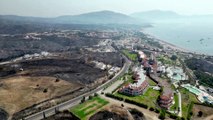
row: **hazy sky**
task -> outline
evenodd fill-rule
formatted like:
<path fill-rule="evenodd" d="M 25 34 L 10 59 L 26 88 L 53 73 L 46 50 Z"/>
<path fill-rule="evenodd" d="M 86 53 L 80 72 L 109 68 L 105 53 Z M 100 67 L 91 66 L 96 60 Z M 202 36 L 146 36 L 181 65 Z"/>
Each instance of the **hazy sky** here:
<path fill-rule="evenodd" d="M 0 14 L 3 15 L 7 14 L 27 16 L 32 16 L 53 17 L 63 15 L 72 15 L 77 14 L 94 11 L 105 10 L 110 10 L 123 13 L 128 14 L 135 12 L 153 10 L 153 9 L 168 10 L 174 11 L 180 14 L 185 14 L 189 15 L 194 14 L 213 14 L 213 0 L 0 0 Z"/>

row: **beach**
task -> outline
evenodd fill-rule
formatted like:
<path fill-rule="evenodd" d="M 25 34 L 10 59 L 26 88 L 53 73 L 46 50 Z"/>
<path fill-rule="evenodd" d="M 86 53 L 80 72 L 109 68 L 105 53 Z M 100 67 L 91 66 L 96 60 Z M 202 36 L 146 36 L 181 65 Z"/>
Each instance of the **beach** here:
<path fill-rule="evenodd" d="M 167 48 L 173 49 L 175 51 L 185 52 L 190 53 L 196 53 L 196 52 L 183 48 L 168 42 L 164 40 L 158 38 L 154 35 L 153 34 L 148 32 L 144 30 L 140 31 L 143 33 L 148 37 L 158 42 L 163 46 Z"/>

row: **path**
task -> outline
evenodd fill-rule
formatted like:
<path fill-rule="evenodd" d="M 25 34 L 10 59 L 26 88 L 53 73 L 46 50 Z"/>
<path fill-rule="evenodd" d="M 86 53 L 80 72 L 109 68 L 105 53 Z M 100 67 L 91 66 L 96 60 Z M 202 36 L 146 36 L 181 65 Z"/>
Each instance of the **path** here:
<path fill-rule="evenodd" d="M 146 118 L 146 120 L 160 120 L 158 118 L 158 114 L 154 112 L 152 112 L 147 109 L 142 108 L 132 104 L 127 103 L 123 101 L 116 100 L 105 96 L 106 95 L 101 95 L 101 97 L 105 99 L 111 103 L 112 104 L 120 105 L 123 104 L 125 108 L 134 108 L 142 112 Z"/>

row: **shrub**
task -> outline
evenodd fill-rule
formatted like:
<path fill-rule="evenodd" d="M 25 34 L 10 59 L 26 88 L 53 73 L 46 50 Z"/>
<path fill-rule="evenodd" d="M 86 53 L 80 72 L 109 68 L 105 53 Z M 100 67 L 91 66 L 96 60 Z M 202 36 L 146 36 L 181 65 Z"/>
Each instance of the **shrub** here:
<path fill-rule="evenodd" d="M 81 101 L 81 103 L 84 103 L 85 101 L 85 96 L 84 96 Z"/>
<path fill-rule="evenodd" d="M 98 95 L 98 93 L 94 93 L 94 96 L 97 97 Z M 102 94 L 102 93 L 101 92 L 101 94 Z"/>
<path fill-rule="evenodd" d="M 46 87 L 43 91 L 43 93 L 47 93 L 48 91 L 48 89 Z"/>
<path fill-rule="evenodd" d="M 155 112 L 156 113 L 160 113 L 160 110 L 159 109 L 155 109 L 154 113 Z"/>
<path fill-rule="evenodd" d="M 202 117 L 203 113 L 202 111 L 199 111 L 197 116 L 200 117 Z"/>
<path fill-rule="evenodd" d="M 90 101 L 93 97 L 94 96 L 89 96 L 88 100 L 89 99 Z"/>
<path fill-rule="evenodd" d="M 154 108 L 152 107 L 149 108 L 150 111 L 154 111 Z"/>
<path fill-rule="evenodd" d="M 58 78 L 56 78 L 55 82 L 59 82 L 61 80 Z"/>

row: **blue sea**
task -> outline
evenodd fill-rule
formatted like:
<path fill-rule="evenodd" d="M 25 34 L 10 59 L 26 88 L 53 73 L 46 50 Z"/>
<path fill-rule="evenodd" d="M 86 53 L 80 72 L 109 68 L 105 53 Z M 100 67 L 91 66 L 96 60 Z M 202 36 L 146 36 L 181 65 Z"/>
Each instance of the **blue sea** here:
<path fill-rule="evenodd" d="M 154 26 L 146 29 L 145 30 L 145 31 L 158 38 L 165 41 L 175 45 L 179 47 L 184 48 L 193 52 L 201 53 L 204 54 L 213 55 L 213 21 L 189 21 L 185 20 L 183 21 L 169 21 L 159 22 L 152 25 Z"/>

